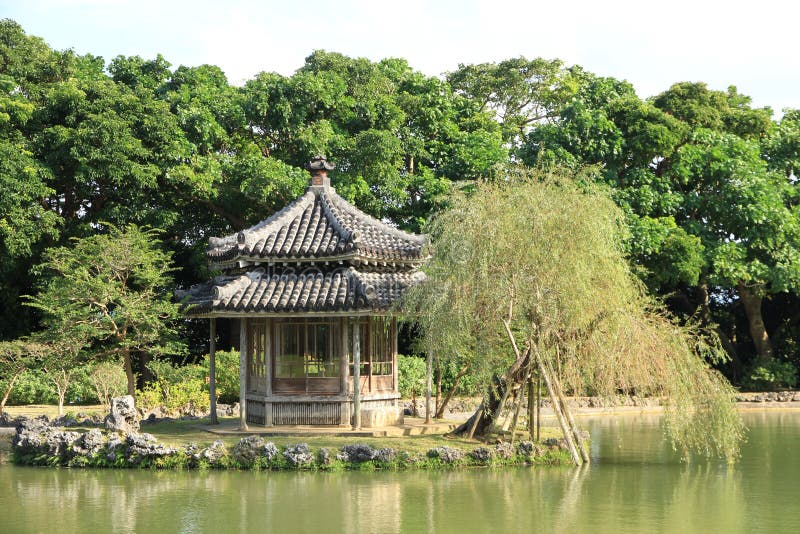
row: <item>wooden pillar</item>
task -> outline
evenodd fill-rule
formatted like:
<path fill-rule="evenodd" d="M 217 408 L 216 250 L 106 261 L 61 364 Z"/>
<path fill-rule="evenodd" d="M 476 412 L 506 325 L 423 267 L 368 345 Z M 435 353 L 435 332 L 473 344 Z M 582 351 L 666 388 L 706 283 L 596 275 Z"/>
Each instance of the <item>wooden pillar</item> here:
<path fill-rule="evenodd" d="M 432 353 L 428 350 L 426 361 L 426 395 L 425 418 L 425 423 L 430 425 L 432 414 L 431 398 L 432 386 Z"/>
<path fill-rule="evenodd" d="M 360 396 L 360 360 L 361 356 L 360 341 L 360 325 L 357 317 L 354 322 L 353 333 L 353 357 L 354 361 L 353 378 L 354 387 L 353 406 L 353 422 L 352 426 L 354 430 L 360 429 L 361 423 Z"/>
<path fill-rule="evenodd" d="M 392 318 L 392 351 L 393 387 L 393 392 L 398 393 L 399 391 L 398 357 L 398 331 L 397 318 Z"/>
<path fill-rule="evenodd" d="M 535 395 L 534 378 L 534 374 L 532 371 L 528 378 L 527 389 L 528 415 L 528 427 L 531 442 L 536 440 L 535 429 L 536 405 L 537 401 Z"/>
<path fill-rule="evenodd" d="M 216 364 L 215 360 L 216 342 L 216 320 L 212 317 L 210 321 L 209 350 L 209 385 L 210 407 L 210 424 L 218 424 L 217 409 L 216 378 Z"/>
<path fill-rule="evenodd" d="M 340 388 L 339 393 L 345 395 L 349 389 L 347 388 L 349 372 L 348 368 L 349 356 L 349 345 L 348 347 L 349 332 L 348 327 L 350 322 L 345 318 L 341 318 L 340 321 L 340 364 Z"/>
<path fill-rule="evenodd" d="M 248 338 L 247 331 L 248 321 L 244 317 L 240 319 L 240 367 L 239 371 L 240 383 L 240 420 L 239 429 L 243 431 L 249 430 L 247 424 L 247 417 L 246 408 L 247 404 L 246 397 L 246 381 L 247 367 L 248 345 Z"/>
<path fill-rule="evenodd" d="M 265 393 L 265 426 L 273 426 L 273 418 L 271 398 L 272 394 L 272 377 L 273 369 L 272 360 L 273 356 L 272 349 L 272 336 L 273 320 L 268 318 L 265 322 L 265 378 L 266 382 Z"/>

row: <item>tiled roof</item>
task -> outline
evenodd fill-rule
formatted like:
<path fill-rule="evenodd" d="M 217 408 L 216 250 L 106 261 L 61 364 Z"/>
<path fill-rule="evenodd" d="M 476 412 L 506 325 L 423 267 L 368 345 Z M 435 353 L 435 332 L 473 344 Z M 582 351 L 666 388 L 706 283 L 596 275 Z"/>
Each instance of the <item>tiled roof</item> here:
<path fill-rule="evenodd" d="M 420 272 L 360 272 L 350 266 L 325 273 L 316 269 L 307 269 L 298 275 L 290 268 L 285 269 L 279 274 L 268 275 L 262 268 L 240 275 L 218 276 L 209 282 L 194 286 L 190 290 L 176 292 L 176 298 L 183 302 L 189 314 L 198 315 L 209 313 L 292 313 L 296 312 L 313 313 L 336 312 L 387 311 L 411 286 L 425 279 L 425 275 Z"/>
<path fill-rule="evenodd" d="M 423 248 L 427 242 L 427 237 L 404 232 L 365 214 L 340 197 L 330 185 L 309 186 L 305 193 L 279 212 L 252 227 L 227 237 L 210 239 L 207 257 L 212 264 L 223 266 L 241 259 L 259 262 L 267 260 L 288 261 L 343 259 L 404 263 L 421 263 L 425 258 Z"/>

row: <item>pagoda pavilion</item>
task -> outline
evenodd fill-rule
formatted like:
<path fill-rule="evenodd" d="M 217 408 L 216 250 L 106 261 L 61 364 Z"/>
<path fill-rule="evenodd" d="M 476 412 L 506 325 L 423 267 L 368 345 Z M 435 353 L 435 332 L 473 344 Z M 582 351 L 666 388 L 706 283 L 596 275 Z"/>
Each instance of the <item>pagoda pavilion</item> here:
<path fill-rule="evenodd" d="M 327 174 L 334 166 L 319 155 L 306 166 L 312 175 L 306 192 L 277 213 L 247 229 L 223 238 L 211 238 L 206 254 L 211 268 L 223 273 L 205 283 L 177 293 L 191 317 L 211 319 L 210 374 L 212 421 L 216 420 L 215 357 L 216 319 L 238 319 L 240 358 L 240 428 L 246 429 L 248 423 L 267 426 L 291 425 L 385 426 L 403 421 L 399 402 L 397 363 L 397 302 L 411 286 L 425 278 L 419 268 L 426 258 L 427 237 L 403 232 L 358 210 L 337 194 Z"/>

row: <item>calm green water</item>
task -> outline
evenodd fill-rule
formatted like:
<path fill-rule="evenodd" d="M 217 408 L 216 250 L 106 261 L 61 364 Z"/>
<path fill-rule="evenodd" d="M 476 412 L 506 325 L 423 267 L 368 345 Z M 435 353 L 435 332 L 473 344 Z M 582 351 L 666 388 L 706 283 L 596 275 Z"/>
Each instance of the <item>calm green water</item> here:
<path fill-rule="evenodd" d="M 663 442 L 658 417 L 628 416 L 584 421 L 593 435 L 594 464 L 590 468 L 485 469 L 454 472 L 370 473 L 304 473 L 170 472 L 48 469 L 0 466 L 0 533 L 33 532 L 139 532 L 242 532 L 380 532 L 461 532 L 642 532 L 800 532 L 800 412 L 758 412 L 744 415 L 751 432 L 740 463 L 732 467 L 719 463 L 681 464 Z"/>

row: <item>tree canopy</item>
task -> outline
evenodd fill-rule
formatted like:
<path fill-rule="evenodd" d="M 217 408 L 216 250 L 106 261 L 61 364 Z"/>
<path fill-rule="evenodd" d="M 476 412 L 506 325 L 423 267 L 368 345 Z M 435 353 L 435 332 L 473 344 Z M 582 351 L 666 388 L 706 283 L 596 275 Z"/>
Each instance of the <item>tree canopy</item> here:
<path fill-rule="evenodd" d="M 757 108 L 735 88 L 716 90 L 701 82 L 678 82 L 653 98 L 641 99 L 627 81 L 598 75 L 554 59 L 514 57 L 496 63 L 462 64 L 443 77 L 427 76 L 399 57 L 374 61 L 321 50 L 313 51 L 291 76 L 264 71 L 239 86 L 232 85 L 217 65 L 174 66 L 164 57 L 119 56 L 109 59 L 54 49 L 10 19 L 0 21 L 0 209 L 0 340 L 29 336 L 46 327 L 42 313 L 24 305 L 23 295 L 36 295 L 44 286 L 36 268 L 51 249 L 70 246 L 73 241 L 132 224 L 164 230 L 152 239 L 175 260 L 174 283 L 182 287 L 210 276 L 203 254 L 208 238 L 241 230 L 270 215 L 303 191 L 308 179 L 301 167 L 314 154 L 323 152 L 338 165 L 331 177 L 337 191 L 364 211 L 407 230 L 419 231 L 431 215 L 447 206 L 449 190 L 494 177 L 506 163 L 599 168 L 590 179 L 609 187 L 612 200 L 622 209 L 629 236 L 625 244 L 631 268 L 672 313 L 716 332 L 731 359 L 719 367 L 738 383 L 750 387 L 783 387 L 795 384 L 800 363 L 800 302 L 798 298 L 797 171 L 800 160 L 800 111 L 787 109 L 777 121 L 769 108 Z M 199 329 L 188 326 L 189 351 L 200 356 Z M 753 380 L 754 373 L 781 379 Z"/>
<path fill-rule="evenodd" d="M 425 268 L 428 279 L 410 293 L 409 301 L 422 326 L 425 348 L 442 359 L 471 356 L 473 371 L 483 376 L 482 383 L 495 384 L 498 391 L 488 391 L 487 397 L 506 398 L 515 381 L 524 381 L 525 373 L 542 372 L 553 398 L 563 383 L 570 391 L 587 391 L 595 395 L 612 396 L 620 392 L 665 396 L 668 403 L 668 431 L 676 447 L 735 458 L 743 427 L 733 407 L 733 388 L 708 364 L 725 356 L 689 327 L 679 325 L 664 315 L 632 273 L 624 254 L 624 215 L 605 192 L 592 185 L 590 176 L 575 177 L 561 170 L 530 174 L 513 169 L 502 180 L 478 183 L 472 194 L 456 194 L 449 209 L 431 219 L 432 259 Z M 485 404 L 497 415 L 503 410 L 502 402 Z M 483 418 L 491 422 L 492 412 Z"/>

